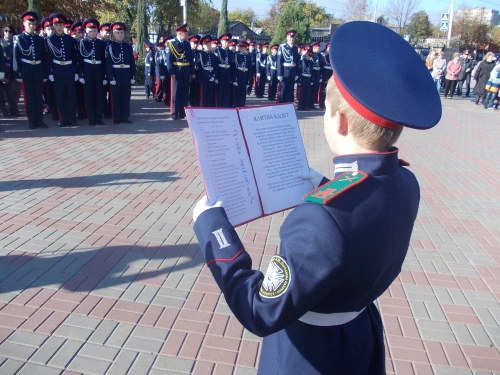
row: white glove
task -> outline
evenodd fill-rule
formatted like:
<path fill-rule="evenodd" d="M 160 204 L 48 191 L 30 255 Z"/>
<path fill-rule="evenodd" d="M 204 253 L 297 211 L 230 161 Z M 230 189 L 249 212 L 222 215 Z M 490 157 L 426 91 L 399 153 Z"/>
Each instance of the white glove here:
<path fill-rule="evenodd" d="M 313 85 L 313 82 L 311 82 L 311 85 Z"/>
<path fill-rule="evenodd" d="M 295 76 L 295 81 L 297 81 L 298 77 L 299 76 Z"/>
<path fill-rule="evenodd" d="M 224 202 L 223 199 L 216 199 L 214 204 L 211 203 L 205 195 L 200 201 L 198 201 L 193 210 L 193 221 L 195 222 L 201 213 L 209 209 L 219 207 L 223 207 Z"/>
<path fill-rule="evenodd" d="M 19 82 L 21 83 L 24 81 L 20 78 L 19 78 L 15 80 Z"/>
<path fill-rule="evenodd" d="M 110 81 L 110 84 L 114 86 L 115 84 L 116 86 L 116 80 L 112 79 L 114 80 Z"/>
<path fill-rule="evenodd" d="M 247 89 L 251 86 L 247 84 L 246 86 L 246 90 Z"/>
<path fill-rule="evenodd" d="M 78 81 L 79 80 L 79 76 L 76 72 L 75 74 L 75 81 Z"/>
<path fill-rule="evenodd" d="M 209 82 L 213 82 L 214 80 L 213 76 L 212 78 L 210 78 Z"/>
<path fill-rule="evenodd" d="M 217 79 L 215 79 L 215 83 L 218 84 L 219 83 Z"/>
<path fill-rule="evenodd" d="M 256 76 L 259 77 L 262 75 L 259 73 L 257 73 Z"/>
<path fill-rule="evenodd" d="M 131 79 L 131 84 L 135 84 L 135 79 Z"/>
<path fill-rule="evenodd" d="M 267 76 L 267 80 L 271 81 L 269 80 L 271 80 L 271 76 Z"/>
<path fill-rule="evenodd" d="M 85 82 L 84 78 L 79 78 L 79 82 L 82 82 L 80 83 L 85 84 Z"/>
<path fill-rule="evenodd" d="M 5 78 L 5 73 L 4 72 L 0 72 L 0 80 Z"/>
<path fill-rule="evenodd" d="M 320 184 L 324 176 L 315 170 L 309 167 L 309 171 L 303 172 L 298 173 L 298 177 L 304 180 L 308 180 L 312 183 L 314 188 L 317 188 Z"/>
<path fill-rule="evenodd" d="M 319 83 L 323 82 L 322 81 L 322 79 L 319 79 Z"/>
<path fill-rule="evenodd" d="M 49 75 L 48 77 L 51 82 L 54 82 L 54 76 L 53 75 Z"/>
<path fill-rule="evenodd" d="M 103 85 L 107 85 L 108 81 L 107 80 L 103 80 Z"/>
<path fill-rule="evenodd" d="M 233 82 L 234 87 L 235 86 L 238 86 L 238 83 L 237 82 Z"/>
<path fill-rule="evenodd" d="M 43 83 L 45 83 L 47 80 L 48 79 L 43 79 Z"/>
<path fill-rule="evenodd" d="M 159 79 L 164 80 L 166 77 L 164 75 L 159 77 L 161 78 Z"/>
<path fill-rule="evenodd" d="M 278 76 L 278 80 L 281 81 L 283 80 L 283 76 Z"/>

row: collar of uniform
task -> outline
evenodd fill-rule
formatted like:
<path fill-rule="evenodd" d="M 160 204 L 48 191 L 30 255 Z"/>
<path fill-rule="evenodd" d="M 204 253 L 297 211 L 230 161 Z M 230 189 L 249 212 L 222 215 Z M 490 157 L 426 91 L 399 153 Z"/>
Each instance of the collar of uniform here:
<path fill-rule="evenodd" d="M 287 42 L 286 44 L 290 47 L 293 47 L 294 45 Z"/>
<path fill-rule="evenodd" d="M 389 151 L 386 152 L 376 153 L 341 155 L 334 157 L 335 177 L 337 177 L 341 174 L 347 172 L 356 172 L 359 170 L 366 172 L 370 175 L 374 176 L 385 175 L 393 172 L 399 167 L 398 150 L 396 147 L 392 147 Z"/>

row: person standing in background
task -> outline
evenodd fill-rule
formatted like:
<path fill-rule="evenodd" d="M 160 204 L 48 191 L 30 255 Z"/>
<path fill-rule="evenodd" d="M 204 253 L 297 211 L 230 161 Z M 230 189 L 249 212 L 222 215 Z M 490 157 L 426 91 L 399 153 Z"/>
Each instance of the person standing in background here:
<path fill-rule="evenodd" d="M 13 67 L 14 57 L 14 43 L 13 39 L 15 32 L 13 25 L 5 25 L 3 28 L 3 36 L 0 42 L 0 46 L 3 51 L 3 56 L 5 60 L 5 72 L 3 80 L 0 80 L 0 102 L 4 101 L 4 103 L 1 109 L 2 113 L 5 117 L 12 116 L 19 116 L 18 104 L 21 88 L 19 82 L 14 79 L 14 71 Z M 8 106 L 8 110 L 5 106 L 6 102 Z"/>
<path fill-rule="evenodd" d="M 441 81 L 443 76 L 444 70 L 446 67 L 446 61 L 444 57 L 444 52 L 441 51 L 438 57 L 434 60 L 433 65 L 432 73 L 432 77 L 434 80 L 438 93 L 440 92 L 441 86 Z"/>
<path fill-rule="evenodd" d="M 103 94 L 102 98 L 103 104 L 103 117 L 107 118 L 111 118 L 111 90 L 109 82 L 109 79 L 106 78 L 106 83 L 103 88 Z M 102 39 L 106 44 L 106 48 L 111 42 L 111 34 L 110 23 L 102 23 L 99 28 Z"/>
<path fill-rule="evenodd" d="M 233 52 L 229 48 L 229 43 L 232 37 L 231 33 L 226 32 L 220 35 L 219 38 L 221 42 L 221 46 L 215 51 L 218 61 L 218 83 L 216 86 L 217 106 L 223 108 L 230 108 L 230 99 L 232 91 L 232 77 L 234 73 L 234 63 Z"/>
<path fill-rule="evenodd" d="M 278 84 L 277 71 L 277 52 L 279 45 L 275 44 L 271 46 L 271 54 L 267 58 L 267 70 L 268 92 L 268 100 L 272 101 L 276 101 L 276 96 Z"/>

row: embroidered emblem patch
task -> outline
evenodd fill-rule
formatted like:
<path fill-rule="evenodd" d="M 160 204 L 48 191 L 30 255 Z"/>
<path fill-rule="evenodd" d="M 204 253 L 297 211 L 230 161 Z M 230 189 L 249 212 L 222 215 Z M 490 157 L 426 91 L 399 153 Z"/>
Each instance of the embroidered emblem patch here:
<path fill-rule="evenodd" d="M 349 172 L 341 174 L 340 176 L 312 191 L 303 198 L 304 201 L 321 204 L 328 204 L 331 200 L 360 183 L 367 179 L 369 175 L 365 172 L 360 171 L 356 172 Z"/>
<path fill-rule="evenodd" d="M 268 298 L 275 298 L 280 296 L 285 293 L 287 289 L 290 284 L 291 278 L 290 270 L 286 261 L 282 257 L 275 255 L 271 260 L 260 288 L 259 294 L 263 297 Z"/>

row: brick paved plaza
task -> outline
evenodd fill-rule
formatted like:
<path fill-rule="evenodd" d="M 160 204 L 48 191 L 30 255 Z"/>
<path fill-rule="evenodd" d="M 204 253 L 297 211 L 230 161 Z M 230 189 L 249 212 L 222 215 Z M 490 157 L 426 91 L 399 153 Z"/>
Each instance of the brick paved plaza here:
<path fill-rule="evenodd" d="M 204 263 L 192 229 L 192 207 L 204 192 L 186 121 L 169 121 L 165 105 L 144 99 L 140 87 L 133 91 L 132 124 L 114 126 L 59 128 L 48 119 L 49 129 L 29 130 L 26 119 L 0 119 L 0 298 L 0 374 L 215 374 L 256 375 L 262 340 L 243 329 L 231 313 Z M 443 119 L 437 127 L 428 131 L 405 130 L 399 144 L 402 156 L 420 181 L 422 200 L 408 255 L 400 276 L 378 301 L 386 328 L 388 373 L 427 375 L 500 374 L 500 114 L 460 99 L 443 101 Z M 271 256 L 278 251 L 279 229 L 287 213 L 279 213 L 238 228 L 255 267 L 265 271 Z M 332 169 L 331 156 L 323 136 L 321 111 L 298 113 L 310 165 L 328 176 Z M 266 104 L 254 99 L 249 104 Z"/>

